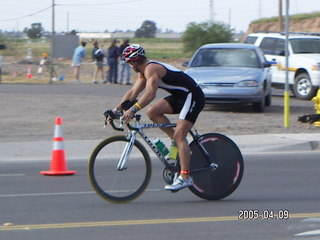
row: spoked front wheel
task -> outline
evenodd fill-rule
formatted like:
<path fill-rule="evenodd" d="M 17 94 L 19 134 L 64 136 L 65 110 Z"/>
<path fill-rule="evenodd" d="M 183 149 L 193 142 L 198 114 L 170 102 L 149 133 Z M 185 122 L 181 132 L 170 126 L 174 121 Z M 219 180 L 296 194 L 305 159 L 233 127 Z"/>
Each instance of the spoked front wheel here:
<path fill-rule="evenodd" d="M 215 133 L 209 133 L 200 136 L 199 140 L 211 157 L 214 162 L 219 166 L 215 169 L 210 169 L 207 161 L 204 157 L 195 141 L 190 143 L 190 147 L 192 152 L 191 163 L 191 173 L 194 183 L 195 184 L 189 188 L 195 195 L 208 200 L 218 200 L 226 197 L 233 193 L 238 186 L 242 178 L 244 167 L 242 155 L 236 144 L 229 138 L 223 135 Z M 194 169 L 204 169 L 202 170 L 196 170 Z"/>
<path fill-rule="evenodd" d="M 129 156 L 124 155 L 125 149 L 129 144 L 129 139 L 125 136 L 113 136 L 101 142 L 94 150 L 89 161 L 89 179 L 95 191 L 103 198 L 111 202 L 120 203 L 128 202 L 134 200 L 142 194 L 148 185 L 151 175 L 151 163 L 149 154 L 140 142 L 136 140 L 132 146 Z M 124 160 L 124 165 L 120 166 L 120 159 Z"/>

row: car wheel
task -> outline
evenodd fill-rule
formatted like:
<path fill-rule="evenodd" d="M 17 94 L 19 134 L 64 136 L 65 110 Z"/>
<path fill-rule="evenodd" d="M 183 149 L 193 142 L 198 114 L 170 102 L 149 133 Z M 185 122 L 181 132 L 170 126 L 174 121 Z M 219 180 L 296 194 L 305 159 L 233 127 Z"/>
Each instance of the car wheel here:
<path fill-rule="evenodd" d="M 316 95 L 316 93 L 317 89 L 313 86 L 312 85 L 309 75 L 306 73 L 302 73 L 297 76 L 295 80 L 294 89 L 293 88 L 295 96 L 299 99 L 305 100 L 309 100 Z"/>
<path fill-rule="evenodd" d="M 268 94 L 265 98 L 265 106 L 271 106 L 272 100 L 272 91 L 270 90 Z"/>
<path fill-rule="evenodd" d="M 260 102 L 256 102 L 252 103 L 252 105 L 253 111 L 258 112 L 264 112 L 265 106 L 265 97 L 263 97 Z"/>

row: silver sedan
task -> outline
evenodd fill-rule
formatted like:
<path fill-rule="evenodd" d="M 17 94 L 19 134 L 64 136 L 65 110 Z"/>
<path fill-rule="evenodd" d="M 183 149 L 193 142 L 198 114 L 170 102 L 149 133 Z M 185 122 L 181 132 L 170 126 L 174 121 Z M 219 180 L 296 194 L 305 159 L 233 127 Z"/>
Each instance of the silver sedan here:
<path fill-rule="evenodd" d="M 247 44 L 207 44 L 198 49 L 193 56 L 190 62 L 186 63 L 187 69 L 185 72 L 193 78 L 201 87 L 205 95 L 206 100 L 206 104 L 229 104 L 238 103 L 245 104 L 249 103 L 253 105 L 253 110 L 257 112 L 263 112 L 265 107 L 271 104 L 271 66 L 266 60 L 261 50 L 255 46 Z"/>

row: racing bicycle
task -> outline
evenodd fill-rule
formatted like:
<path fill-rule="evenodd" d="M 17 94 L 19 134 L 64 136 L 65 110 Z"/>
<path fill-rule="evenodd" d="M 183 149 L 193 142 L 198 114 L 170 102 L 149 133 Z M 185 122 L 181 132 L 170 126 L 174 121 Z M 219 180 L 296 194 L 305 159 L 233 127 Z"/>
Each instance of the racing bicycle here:
<path fill-rule="evenodd" d="M 164 124 L 156 124 L 154 123 L 140 124 L 141 114 L 135 114 L 131 122 L 127 123 L 128 132 L 124 135 L 117 135 L 109 137 L 98 144 L 93 151 L 88 163 L 89 179 L 96 193 L 106 200 L 115 203 L 124 203 L 129 202 L 139 197 L 146 189 L 151 177 L 151 159 L 149 154 L 145 147 L 137 138 L 137 133 L 141 137 L 164 165 L 163 174 L 163 179 L 167 184 L 171 184 L 178 175 L 180 171 L 179 157 L 176 159 L 169 159 L 161 153 L 155 145 L 144 132 L 144 129 L 175 127 L 176 123 Z M 237 146 L 230 138 L 218 133 L 208 133 L 201 135 L 194 128 L 189 132 L 193 140 L 189 144 L 191 151 L 190 173 L 193 180 L 193 185 L 189 187 L 192 193 L 201 198 L 209 200 L 217 200 L 225 198 L 235 191 L 239 185 L 243 176 L 244 166 L 242 154 Z M 107 110 L 104 114 L 106 118 L 105 125 L 109 122 L 113 129 L 119 131 L 124 131 L 124 125 L 121 119 L 122 113 L 116 113 L 111 110 Z"/>

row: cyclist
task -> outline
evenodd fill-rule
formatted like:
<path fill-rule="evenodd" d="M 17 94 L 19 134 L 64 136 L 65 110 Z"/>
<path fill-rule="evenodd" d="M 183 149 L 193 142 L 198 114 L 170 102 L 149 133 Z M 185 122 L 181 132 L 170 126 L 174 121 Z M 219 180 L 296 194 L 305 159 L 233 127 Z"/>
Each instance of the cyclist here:
<path fill-rule="evenodd" d="M 170 123 L 168 118 L 163 114 L 175 114 L 180 113 L 176 128 L 161 128 L 167 135 L 176 142 L 180 159 L 181 171 L 179 177 L 176 177 L 171 185 L 166 185 L 164 189 L 176 191 L 186 187 L 191 186 L 193 182 L 189 172 L 191 155 L 189 146 L 186 138 L 187 134 L 194 124 L 199 114 L 204 106 L 204 95 L 201 89 L 193 79 L 178 69 L 170 65 L 164 63 L 148 60 L 145 54 L 144 48 L 139 45 L 134 44 L 125 48 L 122 54 L 122 60 L 130 65 L 134 71 L 138 73 L 138 79 L 129 91 L 123 97 L 120 104 L 116 106 L 115 110 L 120 110 L 122 102 L 128 100 L 132 101 L 137 98 L 140 93 L 145 90 L 139 100 L 128 110 L 123 113 L 123 119 L 126 123 L 130 121 L 134 114 L 150 103 L 156 96 L 157 89 L 161 88 L 169 92 L 171 95 L 159 100 L 150 106 L 147 111 L 148 117 L 155 123 Z"/>

